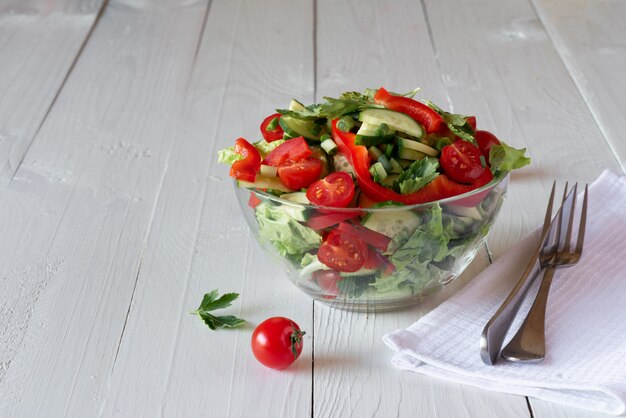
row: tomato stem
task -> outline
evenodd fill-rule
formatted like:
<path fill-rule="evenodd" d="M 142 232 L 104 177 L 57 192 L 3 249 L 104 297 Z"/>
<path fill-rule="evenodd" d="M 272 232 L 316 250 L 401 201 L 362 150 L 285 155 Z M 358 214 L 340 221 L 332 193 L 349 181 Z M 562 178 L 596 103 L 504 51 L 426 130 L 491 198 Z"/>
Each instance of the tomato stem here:
<path fill-rule="evenodd" d="M 302 331 L 296 328 L 292 321 L 291 325 L 293 331 L 290 337 L 292 354 L 294 355 L 294 360 L 297 359 L 298 355 L 297 348 L 302 345 L 302 337 L 307 333 L 304 331 Z"/>

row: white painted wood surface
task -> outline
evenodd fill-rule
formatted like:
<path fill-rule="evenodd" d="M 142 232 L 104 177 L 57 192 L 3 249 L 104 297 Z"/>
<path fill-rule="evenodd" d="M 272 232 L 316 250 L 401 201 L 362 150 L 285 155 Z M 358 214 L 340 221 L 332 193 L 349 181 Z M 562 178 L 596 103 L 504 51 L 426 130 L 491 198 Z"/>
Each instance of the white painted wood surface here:
<path fill-rule="evenodd" d="M 512 176 L 509 195 L 488 246 L 496 258 L 540 222 L 549 185 L 553 178 L 590 181 L 605 167 L 621 170 L 626 154 L 618 134 L 623 131 L 624 47 L 626 13 L 620 2 L 600 1 L 598 7 L 556 0 L 386 1 L 191 0 L 179 2 L 137 0 L 25 2 L 11 1 L 0 3 L 0 289 L 0 417 L 302 416 L 587 417 L 599 415 L 518 396 L 489 392 L 395 370 L 380 337 L 387 332 L 408 326 L 470 280 L 490 262 L 484 250 L 460 279 L 418 307 L 401 312 L 365 315 L 334 310 L 313 302 L 287 283 L 283 274 L 262 253 L 239 212 L 225 166 L 216 165 L 216 151 L 241 136 L 256 140 L 260 119 L 293 97 L 309 103 L 345 90 L 383 85 L 397 91 L 422 86 L 421 96 L 477 116 L 479 127 L 490 129 L 515 146 L 528 148 L 534 164 Z M 264 369 L 252 356 L 248 342 L 254 325 L 274 314 L 291 317 L 307 331 L 304 354 L 293 367 L 281 373 Z M 232 312 L 250 321 L 243 330 L 212 332 L 187 312 L 197 306 L 203 293 L 214 288 L 242 293 Z"/>

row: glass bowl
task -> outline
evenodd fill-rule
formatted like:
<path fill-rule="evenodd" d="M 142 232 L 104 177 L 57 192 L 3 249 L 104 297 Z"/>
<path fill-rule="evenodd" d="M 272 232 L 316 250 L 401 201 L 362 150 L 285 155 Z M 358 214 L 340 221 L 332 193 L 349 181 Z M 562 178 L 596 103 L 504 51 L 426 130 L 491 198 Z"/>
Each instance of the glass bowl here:
<path fill-rule="evenodd" d="M 393 205 L 376 208 L 341 208 L 321 207 L 287 200 L 259 190 L 235 187 L 237 197 L 246 220 L 257 240 L 270 256 L 286 267 L 289 280 L 298 288 L 316 300 L 333 307 L 355 311 L 386 311 L 414 305 L 426 296 L 433 294 L 460 275 L 473 259 L 482 243 L 484 243 L 503 202 L 509 179 L 507 174 L 474 191 L 438 201 L 414 205 Z"/>

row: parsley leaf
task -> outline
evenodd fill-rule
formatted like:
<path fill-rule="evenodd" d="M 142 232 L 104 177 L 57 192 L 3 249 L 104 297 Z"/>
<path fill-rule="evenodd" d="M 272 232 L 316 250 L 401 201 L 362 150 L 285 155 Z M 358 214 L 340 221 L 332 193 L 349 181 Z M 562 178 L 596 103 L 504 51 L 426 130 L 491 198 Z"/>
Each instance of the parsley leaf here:
<path fill-rule="evenodd" d="M 475 135 L 474 129 L 469 124 L 467 121 L 468 116 L 446 112 L 431 102 L 427 101 L 427 105 L 442 116 L 444 121 L 452 133 L 465 140 L 472 143 L 476 143 L 474 135 Z"/>
<path fill-rule="evenodd" d="M 437 170 L 439 166 L 439 162 L 436 158 L 426 157 L 412 163 L 408 168 L 399 175 L 397 182 L 400 193 L 405 194 L 413 193 L 425 186 L 438 176 Z"/>
<path fill-rule="evenodd" d="M 232 328 L 240 326 L 244 324 L 245 320 L 236 317 L 232 315 L 220 316 L 215 316 L 209 312 L 215 310 L 225 308 L 231 306 L 231 302 L 238 298 L 240 294 L 234 293 L 227 293 L 218 298 L 219 293 L 217 289 L 204 295 L 203 299 L 198 309 L 190 312 L 190 314 L 195 314 L 199 316 L 210 329 L 215 330 L 218 328 Z"/>

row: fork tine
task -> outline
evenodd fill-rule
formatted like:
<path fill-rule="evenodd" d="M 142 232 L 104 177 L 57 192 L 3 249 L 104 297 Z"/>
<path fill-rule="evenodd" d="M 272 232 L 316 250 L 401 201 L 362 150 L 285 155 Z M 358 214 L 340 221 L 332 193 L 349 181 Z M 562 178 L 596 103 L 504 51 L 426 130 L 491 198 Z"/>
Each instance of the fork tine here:
<path fill-rule="evenodd" d="M 573 208 L 575 200 L 575 194 L 576 186 L 573 188 L 568 190 L 568 184 L 566 184 L 563 201 L 557 222 L 557 240 L 554 246 L 555 251 L 559 251 L 559 247 L 563 247 L 563 251 L 569 251 L 569 240 L 571 237 L 571 228 L 568 227 L 571 222 L 571 218 L 573 214 Z"/>
<path fill-rule="evenodd" d="M 577 182 L 570 193 L 571 197 L 571 206 L 568 207 L 570 211 L 569 216 L 567 227 L 567 231 L 563 243 L 563 252 L 569 252 L 573 227 L 574 218 L 575 212 L 575 206 L 577 191 Z"/>
<path fill-rule="evenodd" d="M 585 234 L 587 213 L 588 190 L 588 186 L 586 183 L 581 213 L 581 217 L 579 226 L 578 237 L 575 252 L 580 256 L 582 253 Z"/>

